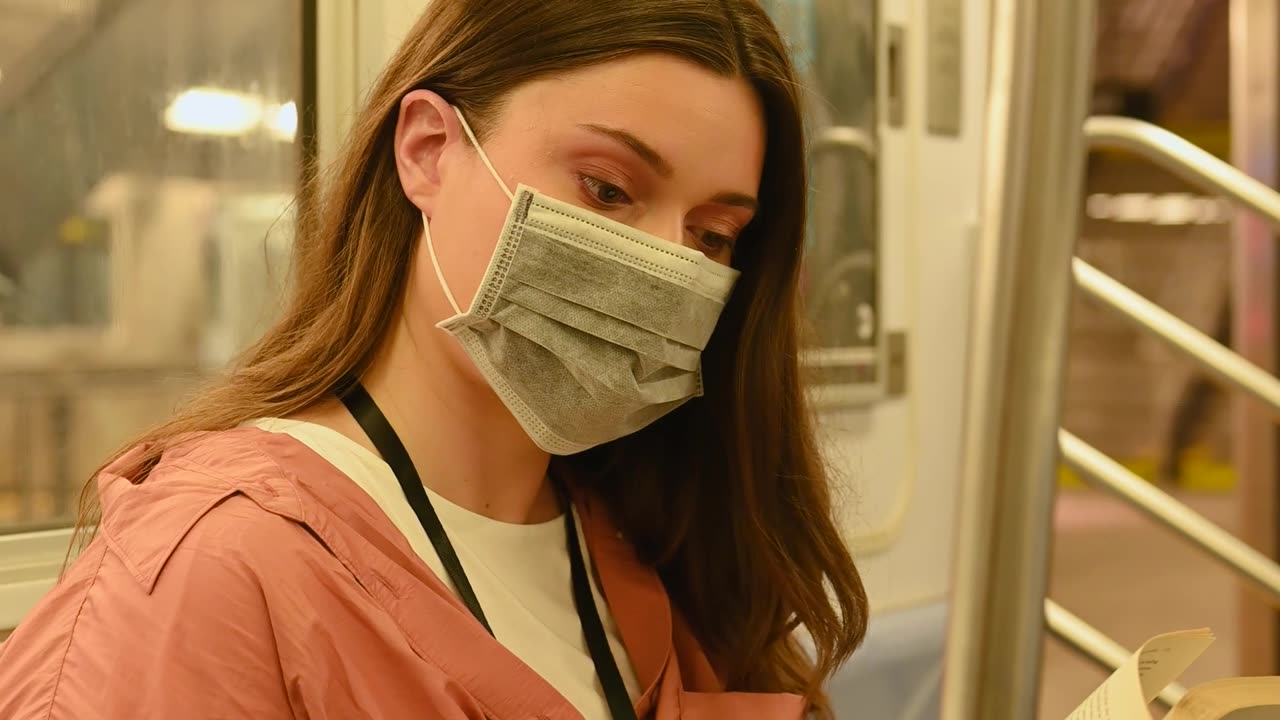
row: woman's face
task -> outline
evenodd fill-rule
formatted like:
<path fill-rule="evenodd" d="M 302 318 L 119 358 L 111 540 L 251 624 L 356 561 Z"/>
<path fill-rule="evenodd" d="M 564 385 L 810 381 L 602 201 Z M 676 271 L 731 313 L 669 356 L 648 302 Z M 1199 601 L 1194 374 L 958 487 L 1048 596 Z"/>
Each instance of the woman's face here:
<path fill-rule="evenodd" d="M 724 77 L 673 56 L 645 54 L 523 84 L 508 97 L 482 146 L 509 189 L 523 183 L 553 198 L 583 207 L 668 241 L 692 248 L 721 263 L 730 264 L 736 239 L 753 217 L 765 152 L 765 125 L 759 100 L 747 80 Z M 405 195 L 427 215 L 438 262 L 460 308 L 466 311 L 484 275 L 511 203 L 468 142 L 456 116 L 444 100 L 429 91 L 414 91 L 403 100 L 396 141 L 397 163 Z M 441 291 L 424 243 L 417 250 L 408 306 L 428 308 L 432 324 L 454 314 Z"/>

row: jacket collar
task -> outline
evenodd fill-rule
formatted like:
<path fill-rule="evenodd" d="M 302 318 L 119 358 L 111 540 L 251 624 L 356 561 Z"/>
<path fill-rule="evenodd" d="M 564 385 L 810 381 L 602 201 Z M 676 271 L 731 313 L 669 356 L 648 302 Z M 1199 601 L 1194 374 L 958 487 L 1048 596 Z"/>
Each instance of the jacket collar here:
<path fill-rule="evenodd" d="M 545 681 L 487 633 L 463 605 L 412 550 L 407 541 L 363 490 L 320 456 L 292 437 L 252 428 L 196 434 L 170 450 L 141 484 L 123 472 L 141 451 L 131 451 L 98 476 L 103 506 L 102 534 L 148 592 L 185 534 L 202 516 L 231 494 L 242 493 L 268 512 L 305 524 L 398 624 L 416 653 L 460 683 L 496 717 L 520 717 L 539 712 L 550 720 L 579 720 L 577 711 Z M 672 616 L 669 600 L 655 571 L 639 562 L 630 546 L 617 534 L 601 504 L 581 494 L 575 498 L 599 581 L 644 692 L 637 704 L 637 715 L 644 717 L 658 700 L 658 689 L 673 655 Z M 668 678 L 679 684 L 679 671 Z"/>

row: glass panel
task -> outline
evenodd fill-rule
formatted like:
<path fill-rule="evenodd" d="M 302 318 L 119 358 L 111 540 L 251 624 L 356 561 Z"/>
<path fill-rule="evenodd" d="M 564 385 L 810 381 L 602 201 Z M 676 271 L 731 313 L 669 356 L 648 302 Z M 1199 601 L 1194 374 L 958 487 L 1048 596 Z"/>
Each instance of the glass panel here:
<path fill-rule="evenodd" d="M 803 279 L 805 304 L 815 335 L 811 357 L 819 384 L 861 387 L 878 383 L 880 335 L 878 304 L 878 253 L 875 50 L 876 46 L 876 3 L 872 0 L 767 0 L 765 4 L 787 39 L 807 93 L 811 174 L 811 220 L 807 242 L 807 269 Z"/>
<path fill-rule="evenodd" d="M 876 63 L 876 2 L 872 0 L 766 0 L 764 4 L 786 38 L 806 89 L 811 181 L 810 222 L 802 292 L 812 332 L 810 347 L 811 378 L 825 390 L 817 397 L 844 405 L 874 398 L 880 382 L 879 250 Z M 861 649 L 831 680 L 828 687 L 836 717 L 871 717 L 898 720 L 937 718 L 945 625 L 945 604 L 933 603 L 878 615 Z M 895 488 L 913 469 L 902 467 L 892 451 L 910 432 L 881 419 L 880 434 L 872 437 L 862 408 L 846 414 L 825 413 L 820 421 L 834 445 L 828 458 L 841 481 L 857 486 L 863 476 L 874 477 L 879 489 L 854 490 L 859 511 L 847 517 L 852 536 L 878 516 L 879 503 L 867 499 L 888 487 L 891 507 Z M 844 461 L 851 452 L 859 458 L 851 463 Z M 867 472 L 870 465 L 884 472 Z"/>
<path fill-rule="evenodd" d="M 80 488 L 104 457 L 143 428 L 163 419 L 205 373 L 223 363 L 272 317 L 291 229 L 287 216 L 299 171 L 299 148 L 295 142 L 302 59 L 302 0 L 0 0 L 0 168 L 0 296 L 0 496 L 0 532 L 68 522 Z"/>

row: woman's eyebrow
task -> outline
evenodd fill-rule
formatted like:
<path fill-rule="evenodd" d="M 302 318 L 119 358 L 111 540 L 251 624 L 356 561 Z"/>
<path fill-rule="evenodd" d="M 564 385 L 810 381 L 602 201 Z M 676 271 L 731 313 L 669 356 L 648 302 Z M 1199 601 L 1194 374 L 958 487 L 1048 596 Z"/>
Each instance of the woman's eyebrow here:
<path fill-rule="evenodd" d="M 757 209 L 758 205 L 756 198 L 746 194 L 734 192 L 725 192 L 716 195 L 712 198 L 712 202 L 719 204 L 745 208 L 754 211 Z"/>
<path fill-rule="evenodd" d="M 643 160 L 662 178 L 669 179 L 674 173 L 672 166 L 660 153 L 635 135 L 625 130 L 596 124 L 579 124 L 580 127 L 609 138 L 626 147 Z M 731 206 L 740 207 L 755 211 L 758 207 L 757 199 L 744 193 L 732 192 L 723 192 L 712 198 L 712 202 Z"/>
<path fill-rule="evenodd" d="M 617 128 L 593 124 L 581 124 L 580 127 L 610 138 L 626 147 L 643 160 L 662 178 L 669 179 L 675 172 L 669 162 L 652 147 L 630 132 Z"/>

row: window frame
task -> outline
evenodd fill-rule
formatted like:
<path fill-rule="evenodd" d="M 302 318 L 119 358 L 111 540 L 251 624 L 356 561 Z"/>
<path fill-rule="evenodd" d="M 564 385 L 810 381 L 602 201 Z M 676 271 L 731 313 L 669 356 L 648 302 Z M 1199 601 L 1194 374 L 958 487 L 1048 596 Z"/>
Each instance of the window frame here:
<path fill-rule="evenodd" d="M 376 0 L 358 6 L 356 0 L 300 0 L 303 58 L 303 102 L 314 106 L 315 137 L 308 145 L 308 139 L 300 137 L 303 151 L 299 169 L 309 160 L 308 155 L 318 154 L 322 162 L 331 157 L 346 131 L 359 98 L 358 79 L 360 72 L 356 26 L 363 15 L 388 0 Z M 74 531 L 71 526 L 33 531 L 6 532 L 0 527 L 0 639 L 17 626 L 56 583 L 63 570 Z M 112 328 L 92 332 L 95 339 L 111 335 Z"/>
<path fill-rule="evenodd" d="M 0 632 L 14 628 L 56 582 L 61 572 L 74 529 L 68 527 L 48 530 L 0 535 Z"/>

